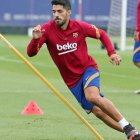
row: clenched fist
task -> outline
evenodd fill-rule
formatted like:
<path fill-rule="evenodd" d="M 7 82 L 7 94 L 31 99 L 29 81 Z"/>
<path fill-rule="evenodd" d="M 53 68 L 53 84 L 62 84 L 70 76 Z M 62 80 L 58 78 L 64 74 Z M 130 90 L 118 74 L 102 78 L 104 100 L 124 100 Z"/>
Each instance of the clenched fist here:
<path fill-rule="evenodd" d="M 42 37 L 42 35 L 44 32 L 44 30 L 41 30 L 41 25 L 37 25 L 37 26 L 33 28 L 32 34 L 34 39 L 38 39 Z"/>

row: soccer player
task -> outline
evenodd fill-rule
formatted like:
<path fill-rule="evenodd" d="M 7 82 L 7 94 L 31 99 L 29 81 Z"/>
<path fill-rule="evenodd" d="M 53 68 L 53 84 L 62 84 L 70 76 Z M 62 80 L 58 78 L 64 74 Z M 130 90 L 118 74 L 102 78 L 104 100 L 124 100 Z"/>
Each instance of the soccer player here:
<path fill-rule="evenodd" d="M 140 67 L 140 0 L 138 0 L 137 9 L 136 25 L 136 29 L 134 37 L 135 41 L 133 53 L 133 62 L 139 69 Z M 140 89 L 134 92 L 137 94 L 140 94 Z"/>
<path fill-rule="evenodd" d="M 96 61 L 92 57 L 88 55 L 88 50 L 86 41 L 86 37 L 89 37 L 100 40 L 106 48 L 108 55 L 110 58 L 110 62 L 115 65 L 119 65 L 121 61 L 121 57 L 116 53 L 110 40 L 106 32 L 100 29 L 93 25 L 89 24 L 85 22 L 76 21 L 70 18 L 71 12 L 71 5 L 69 0 L 52 0 L 51 2 L 54 19 L 48 22 L 43 25 L 38 25 L 33 28 L 33 37 L 29 44 L 27 48 L 27 54 L 31 57 L 36 55 L 39 51 L 44 43 L 46 44 L 49 52 L 54 62 L 58 68 L 63 79 L 66 84 L 79 103 L 82 107 L 87 113 L 91 113 L 91 112 L 109 126 L 121 132 L 125 132 L 128 139 L 135 140 L 140 140 L 140 136 L 138 132 L 121 114 L 113 104 L 113 103 L 102 95 L 100 91 L 100 73 Z"/>

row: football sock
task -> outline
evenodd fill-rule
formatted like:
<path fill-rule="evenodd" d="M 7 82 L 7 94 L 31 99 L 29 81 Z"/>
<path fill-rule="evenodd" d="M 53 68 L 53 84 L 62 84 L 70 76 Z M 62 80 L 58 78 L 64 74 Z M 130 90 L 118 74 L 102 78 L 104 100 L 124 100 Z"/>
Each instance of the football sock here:
<path fill-rule="evenodd" d="M 122 119 L 118 122 L 119 124 L 122 128 L 122 129 L 129 124 L 127 120 L 124 118 Z"/>

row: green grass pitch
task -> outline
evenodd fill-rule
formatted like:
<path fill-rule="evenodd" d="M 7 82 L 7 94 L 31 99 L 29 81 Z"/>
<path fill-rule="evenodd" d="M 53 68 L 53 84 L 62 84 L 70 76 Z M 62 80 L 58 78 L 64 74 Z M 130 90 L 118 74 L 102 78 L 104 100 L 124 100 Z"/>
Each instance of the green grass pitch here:
<path fill-rule="evenodd" d="M 96 139 L 92 132 L 81 122 L 65 104 L 61 102 L 43 82 L 32 72 L 30 68 L 25 65 L 9 48 L 9 47 L 0 40 L 0 139 L 3 140 L 91 140 Z M 99 66 L 101 74 L 101 92 L 108 98 L 113 101 L 113 102 L 125 117 L 140 130 L 140 95 L 134 94 L 134 90 L 140 88 L 140 73 L 139 69 L 135 67 L 132 63 L 132 51 L 128 51 L 122 52 L 118 51 L 122 58 L 122 62 L 120 66 L 114 66 L 110 64 L 108 56 L 106 55 L 106 51 L 100 49 L 100 43 L 94 40 L 88 39 L 89 52 L 96 60 Z M 27 57 L 26 52 L 26 47 L 29 42 L 31 38 L 26 36 L 22 36 L 6 35 L 5 37 L 37 68 L 58 90 L 84 117 L 100 134 L 105 140 L 124 140 L 125 138 L 124 134 L 122 134 L 116 131 L 111 129 L 98 119 L 92 114 L 88 115 L 84 112 L 63 82 L 56 67 L 52 61 L 45 46 L 41 49 L 39 54 L 35 57 L 31 58 Z M 30 100 L 35 100 L 44 113 L 44 115 L 21 115 L 21 113 L 24 108 Z"/>

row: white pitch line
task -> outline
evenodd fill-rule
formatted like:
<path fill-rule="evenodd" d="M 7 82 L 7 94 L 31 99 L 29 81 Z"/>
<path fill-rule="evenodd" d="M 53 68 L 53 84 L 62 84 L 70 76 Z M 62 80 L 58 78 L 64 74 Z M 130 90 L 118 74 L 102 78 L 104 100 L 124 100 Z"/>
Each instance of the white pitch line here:
<path fill-rule="evenodd" d="M 12 90 L 2 89 L 1 90 L 0 92 L 3 93 L 10 93 L 14 91 L 14 93 L 19 93 L 24 92 L 29 93 L 36 92 L 34 93 L 38 92 L 47 93 L 52 93 L 52 91 L 45 89 L 47 90 L 35 90 L 37 89 L 33 90 L 26 89 L 20 90 L 22 89 L 18 90 L 20 89 L 17 90 L 13 89 L 14 90 L 10 89 Z M 119 93 L 117 92 L 122 93 L 134 93 L 134 90 L 127 90 L 129 89 L 123 90 L 124 89 L 121 90 L 119 89 L 105 90 L 104 89 L 102 90 L 103 94 L 106 93 L 105 95 L 107 95 L 107 93 Z M 70 93 L 69 89 L 64 89 L 63 87 L 59 89 L 59 91 L 64 93 L 69 92 Z"/>
<path fill-rule="evenodd" d="M 24 92 L 28 93 L 37 92 L 43 92 L 41 93 L 48 92 L 52 92 L 48 90 L 35 90 L 37 89 L 33 90 L 30 90 L 26 89 L 28 90 L 24 89 L 23 90 L 19 89 L 21 90 L 17 89 L 19 90 L 13 89 L 8 89 L 10 90 L 5 89 L 0 91 L 2 93 L 12 93 L 10 92 L 19 93 Z"/>
<path fill-rule="evenodd" d="M 104 93 L 119 93 L 117 92 L 122 93 L 134 93 L 134 90 L 124 89 L 115 89 L 107 90 L 102 88 L 101 90 L 101 94 L 103 91 L 103 95 Z M 106 95 L 107 94 L 105 94 L 105 95 Z"/>
<path fill-rule="evenodd" d="M 110 76 L 123 78 L 128 79 L 128 78 L 131 79 L 135 80 L 139 80 L 139 77 L 136 77 L 131 75 L 117 74 L 105 72 L 101 72 L 101 74 L 102 74 Z"/>
<path fill-rule="evenodd" d="M 139 80 L 139 77 L 135 77 L 130 75 L 121 74 L 117 74 L 105 72 L 101 72 L 99 73 L 104 74 L 110 76 L 123 78 L 128 79 L 128 78 L 131 79 L 135 80 Z M 16 59 L 6 58 L 10 56 L 9 55 L 7 56 L 0 56 L 0 60 L 3 61 L 11 62 L 15 63 L 24 64 L 24 62 Z M 32 64 L 43 67 L 44 67 L 48 68 L 46 67 L 51 68 L 56 68 L 56 66 L 52 64 L 47 64 L 46 62 L 46 65 L 42 63 L 38 62 L 32 62 Z"/>
<path fill-rule="evenodd" d="M 20 60 L 8 58 L 4 56 L 0 56 L 0 61 L 12 62 L 15 63 L 23 64 L 25 63 L 21 60 L 20 62 Z M 32 62 L 32 64 L 39 66 L 52 68 L 56 68 L 56 66 L 54 65 L 45 63 L 47 64 L 45 65 L 42 63 L 36 62 Z"/>
<path fill-rule="evenodd" d="M 1 88 L 0 93 L 12 93 L 10 92 L 18 93 L 22 93 L 20 92 L 24 93 L 22 92 L 29 93 L 37 93 L 37 92 L 41 93 L 39 92 L 44 93 L 52 93 L 52 91 L 47 89 L 45 90 L 39 90 L 33 89 L 35 90 L 23 89 L 24 90 L 20 89 L 15 90 L 17 89 L 8 89 L 10 90 L 6 89 L 2 89 Z M 59 91 L 64 93 L 70 91 L 68 90 L 63 89 L 59 90 Z M 62 86 L 62 88 L 63 88 L 63 87 Z"/>
<path fill-rule="evenodd" d="M 9 59 L 5 57 L 1 56 L 0 59 L 2 61 L 12 62 L 19 63 L 24 63 L 20 61 L 15 59 L 10 59 L 9 57 Z"/>

